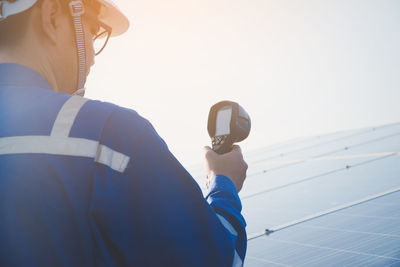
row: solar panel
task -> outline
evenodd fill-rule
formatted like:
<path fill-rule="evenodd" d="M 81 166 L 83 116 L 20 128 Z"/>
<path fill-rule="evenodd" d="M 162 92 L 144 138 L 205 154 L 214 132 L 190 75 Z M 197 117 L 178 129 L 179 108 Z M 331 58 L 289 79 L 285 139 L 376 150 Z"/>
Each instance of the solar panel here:
<path fill-rule="evenodd" d="M 278 187 L 269 191 L 260 192 L 256 195 L 243 196 L 242 200 L 243 206 L 243 212 L 248 224 L 247 230 L 250 235 L 255 232 L 261 231 L 265 228 L 281 224 L 340 205 L 366 197 L 377 193 L 385 191 L 399 185 L 400 164 L 400 156 L 396 155 L 371 162 L 367 164 L 347 169 L 345 167 L 341 170 L 296 184 L 289 184 L 285 187 Z"/>
<path fill-rule="evenodd" d="M 368 143 L 375 144 L 386 139 L 395 138 L 398 140 L 400 132 L 400 123 L 388 125 L 377 127 L 325 135 L 302 139 L 295 142 L 289 142 L 286 144 L 282 144 L 278 146 L 274 146 L 256 151 L 247 155 L 249 160 L 253 162 L 278 159 L 295 158 L 303 158 L 328 153 L 339 149 L 350 148 L 356 145 L 363 145 L 365 148 Z M 379 149 L 383 149 L 383 145 L 378 145 Z"/>
<path fill-rule="evenodd" d="M 398 177 L 400 170 L 400 134 L 400 123 L 391 125 L 355 131 L 312 138 L 306 138 L 306 141 L 300 141 L 302 149 L 296 149 L 298 155 L 302 151 L 307 157 L 294 157 L 292 153 L 281 154 L 280 158 L 274 158 L 255 165 L 252 157 L 248 158 L 249 166 L 248 177 L 240 194 L 243 204 L 243 212 L 248 223 L 247 232 L 251 235 L 266 228 L 290 221 L 387 190 L 400 184 Z M 280 155 L 279 149 L 274 149 L 274 155 Z M 338 144 L 340 149 L 334 149 Z M 327 151 L 334 151 L 329 155 Z M 286 146 L 280 144 L 280 148 Z M 323 154 L 326 156 L 317 156 Z"/>
<path fill-rule="evenodd" d="M 400 193 L 394 193 L 327 214 L 326 211 L 353 204 L 380 193 L 400 187 L 400 123 L 340 132 L 320 136 L 297 139 L 244 154 L 249 165 L 248 177 L 240 194 L 243 206 L 243 214 L 247 222 L 247 232 L 249 237 L 248 250 L 244 266 L 400 266 Z M 198 165 L 193 173 L 201 182 L 204 170 Z M 279 230 L 265 236 L 265 229 Z M 315 214 L 326 214 L 320 217 Z M 298 222 L 292 226 L 293 221 Z"/>
<path fill-rule="evenodd" d="M 292 226 L 249 241 L 246 266 L 281 266 L 340 266 L 344 265 L 353 266 L 393 266 L 400 265 L 400 191 L 372 200 Z"/>

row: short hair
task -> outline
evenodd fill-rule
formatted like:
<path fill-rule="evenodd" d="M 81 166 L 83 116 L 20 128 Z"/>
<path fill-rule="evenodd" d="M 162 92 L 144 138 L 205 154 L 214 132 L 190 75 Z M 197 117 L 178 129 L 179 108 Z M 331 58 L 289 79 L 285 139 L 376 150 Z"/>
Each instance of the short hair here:
<path fill-rule="evenodd" d="M 42 1 L 43 0 L 38 0 L 32 7 L 25 11 L 8 17 L 4 20 L 0 21 L 0 47 L 12 46 L 20 43 L 24 39 L 28 25 L 31 14 L 32 9 L 36 6 L 40 6 Z M 95 0 L 83 0 L 84 4 L 94 10 L 96 15 L 98 15 L 100 10 L 100 4 Z M 69 13 L 69 8 L 68 4 L 70 0 L 53 0 L 56 1 L 60 1 L 63 12 Z"/>

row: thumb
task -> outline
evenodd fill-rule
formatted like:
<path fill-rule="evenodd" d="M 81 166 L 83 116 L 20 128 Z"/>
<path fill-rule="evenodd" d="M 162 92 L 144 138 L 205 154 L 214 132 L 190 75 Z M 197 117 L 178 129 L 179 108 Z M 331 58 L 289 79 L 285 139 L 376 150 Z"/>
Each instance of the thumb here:
<path fill-rule="evenodd" d="M 206 159 L 209 160 L 213 158 L 214 158 L 216 153 L 208 146 L 205 146 L 204 149 L 204 154 Z"/>
<path fill-rule="evenodd" d="M 203 150 L 204 148 L 204 152 L 208 152 L 208 151 L 212 150 L 211 147 L 207 146 L 204 146 Z"/>

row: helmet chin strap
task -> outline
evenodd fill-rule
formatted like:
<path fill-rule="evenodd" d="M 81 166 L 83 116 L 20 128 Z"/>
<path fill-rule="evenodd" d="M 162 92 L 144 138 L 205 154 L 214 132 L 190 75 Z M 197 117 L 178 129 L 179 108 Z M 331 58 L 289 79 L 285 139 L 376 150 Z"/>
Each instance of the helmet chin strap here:
<path fill-rule="evenodd" d="M 85 87 L 84 87 L 86 80 L 86 58 L 85 43 L 85 39 L 81 16 L 85 13 L 84 6 L 81 0 L 74 0 L 69 3 L 70 11 L 73 21 L 75 31 L 75 35 L 77 50 L 78 65 L 78 69 L 77 90 L 72 94 L 75 95 L 84 96 L 85 92 Z"/>

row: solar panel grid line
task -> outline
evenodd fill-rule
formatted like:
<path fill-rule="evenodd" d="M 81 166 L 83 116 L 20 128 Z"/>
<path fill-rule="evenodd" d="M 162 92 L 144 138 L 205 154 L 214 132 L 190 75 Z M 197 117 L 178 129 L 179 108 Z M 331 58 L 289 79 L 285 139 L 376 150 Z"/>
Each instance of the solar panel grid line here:
<path fill-rule="evenodd" d="M 282 249 L 281 244 L 280 242 L 275 242 L 272 244 L 276 247 L 270 248 L 269 252 L 269 256 L 268 260 L 270 260 L 276 262 L 280 262 L 289 265 L 298 265 L 300 264 L 300 260 L 293 261 L 294 258 L 299 254 L 303 255 L 303 258 L 312 256 L 313 251 L 312 251 L 308 249 L 306 250 L 302 247 L 296 246 L 298 247 L 292 247 L 289 249 L 285 251 Z M 305 260 L 307 259 L 302 259 Z"/>
<path fill-rule="evenodd" d="M 392 234 L 388 234 L 372 232 L 358 231 L 354 230 L 350 230 L 335 228 L 331 227 L 317 226 L 311 226 L 299 225 L 298 227 L 312 228 L 316 228 L 328 230 L 340 231 L 344 232 L 353 233 L 367 234 L 380 236 L 383 237 L 391 237 L 400 238 L 400 235 Z"/>
<path fill-rule="evenodd" d="M 246 259 L 251 259 L 259 261 L 266 263 L 277 265 L 280 266 L 291 267 L 294 265 L 289 265 L 276 262 L 268 260 L 265 259 L 252 256 L 247 256 Z M 243 265 L 246 266 L 246 265 L 247 264 Z"/>
<path fill-rule="evenodd" d="M 358 206 L 351 210 L 344 210 L 343 213 L 347 216 L 353 216 L 368 217 L 386 219 L 400 219 L 400 210 L 398 209 L 400 201 L 400 194 L 392 194 L 385 196 L 385 198 L 379 198 L 370 203 L 367 210 L 364 206 Z M 379 215 L 379 213 L 383 208 L 390 211 L 390 213 L 383 213 L 383 215 Z"/>
<path fill-rule="evenodd" d="M 328 232 L 324 231 L 325 232 L 320 232 L 322 236 L 322 238 L 314 236 L 314 238 L 309 240 L 308 244 L 312 244 L 325 247 L 333 248 L 337 248 L 341 244 L 346 244 L 343 248 L 350 250 L 352 250 L 359 251 L 358 247 L 358 243 L 354 243 L 354 236 L 349 235 L 342 233 L 338 233 L 332 234 L 332 232 Z M 367 239 L 364 239 L 363 242 L 368 242 L 372 241 L 376 237 L 372 236 L 368 236 Z"/>
<path fill-rule="evenodd" d="M 282 149 L 283 148 L 291 146 L 291 145 L 303 142 L 306 142 L 316 137 L 304 137 L 302 138 L 297 138 L 288 140 L 281 143 L 270 145 L 266 147 L 248 152 L 248 156 L 255 156 L 260 154 L 264 154 L 266 152 L 271 152 Z"/>
<path fill-rule="evenodd" d="M 368 220 L 365 220 L 365 217 L 355 216 L 346 213 L 342 213 L 339 218 L 335 217 L 333 218 L 335 222 L 334 227 L 330 227 L 331 225 L 330 223 L 323 220 L 323 226 L 317 224 L 305 225 L 301 225 L 300 227 L 324 228 L 331 229 L 337 229 L 343 231 L 345 231 L 348 226 L 349 222 L 356 222 L 361 223 L 357 229 L 358 233 L 359 232 L 369 233 L 383 236 L 400 238 L 400 218 L 386 218 L 377 216 L 373 217 L 368 217 Z M 397 225 L 397 227 L 393 227 L 389 231 L 384 225 Z"/>
<path fill-rule="evenodd" d="M 344 256 L 342 252 L 336 252 L 335 254 L 324 256 L 326 257 L 315 257 L 313 262 L 310 262 L 310 263 L 306 265 L 301 265 L 304 266 L 308 266 L 306 267 L 313 266 L 321 266 L 321 265 L 329 267 L 330 266 L 345 266 L 344 264 L 352 259 L 356 258 L 355 257 L 354 255 L 348 255 Z M 352 262 L 352 267 L 354 267 L 354 262 Z M 334 262 L 334 264 L 331 263 Z M 336 260 L 331 260 L 334 259 Z"/>
<path fill-rule="evenodd" d="M 380 157 L 365 161 L 361 162 L 351 165 L 346 166 L 346 168 L 352 168 L 364 165 L 375 161 L 384 159 L 390 157 L 396 156 L 399 154 L 396 152 L 394 153 Z"/>
<path fill-rule="evenodd" d="M 250 266 L 253 267 L 267 267 L 265 266 L 272 267 L 280 267 L 283 265 L 279 265 L 271 263 L 264 262 L 254 259 L 250 258 L 246 258 L 246 263 L 245 261 L 244 267 Z"/>
<path fill-rule="evenodd" d="M 397 133 L 388 135 L 378 138 L 373 139 L 356 144 L 355 145 L 347 146 L 346 147 L 335 150 L 317 155 L 317 157 L 320 157 L 328 155 L 345 150 L 350 150 L 350 149 L 362 146 L 376 142 L 384 140 L 389 138 L 396 137 L 400 135 L 400 132 Z"/>
<path fill-rule="evenodd" d="M 375 203 L 376 205 L 385 206 L 398 206 L 398 204 L 396 203 Z M 398 200 L 399 202 L 400 200 L 400 199 Z M 400 180 L 399 181 L 400 183 Z"/>
<path fill-rule="evenodd" d="M 272 191 L 276 191 L 283 188 L 293 185 L 311 180 L 325 176 L 331 174 L 348 169 L 345 167 L 343 168 L 336 169 L 320 174 L 316 175 L 293 182 L 279 186 L 267 189 L 262 191 L 247 195 L 242 197 L 242 199 L 247 199 L 258 195 L 267 193 Z"/>
<path fill-rule="evenodd" d="M 251 157 L 255 157 L 260 155 L 264 155 L 265 153 L 270 154 L 271 152 L 278 151 L 284 149 L 292 148 L 294 145 L 298 145 L 299 143 L 303 143 L 312 141 L 316 138 L 320 138 L 319 137 L 315 137 L 311 136 L 312 137 L 305 137 L 289 140 L 285 142 L 275 145 L 268 146 L 262 149 L 257 150 L 247 153 L 247 155 Z M 276 157 L 282 155 L 281 151 L 280 153 L 272 155 L 272 157 Z"/>
<path fill-rule="evenodd" d="M 338 172 L 348 170 L 348 169 L 358 167 L 375 161 L 385 159 L 389 157 L 398 156 L 397 152 L 391 154 L 380 157 L 365 161 L 352 165 L 347 165 L 343 168 L 339 168 L 326 172 L 316 175 L 302 179 L 286 184 L 261 191 L 251 194 L 242 197 L 242 199 L 247 199 L 258 195 L 267 193 L 273 191 L 274 191 L 290 186 L 305 182 L 319 178 Z"/>
<path fill-rule="evenodd" d="M 289 216 L 291 219 L 284 221 L 286 220 L 277 220 L 277 223 L 271 223 L 270 221 L 266 221 L 267 217 L 263 216 L 257 217 L 253 217 L 252 221 L 247 222 L 250 228 L 247 228 L 251 230 L 251 231 L 248 230 L 249 233 L 261 233 L 260 229 L 265 229 L 268 225 L 267 229 L 274 226 L 281 225 L 289 221 L 292 221 L 299 218 L 303 218 L 309 214 L 314 214 L 322 210 L 317 210 L 316 208 L 314 212 L 307 213 L 303 213 L 303 215 L 297 216 Z M 391 226 L 393 227 L 388 228 L 392 230 L 395 228 L 398 230 L 392 233 L 399 233 L 400 231 L 400 226 Z M 380 232 L 385 232 L 385 229 L 378 225 L 377 228 Z M 324 223 L 328 223 L 327 225 L 329 225 L 329 221 L 328 217 L 324 218 Z M 365 225 L 363 221 L 366 221 L 362 219 L 358 219 L 359 223 L 363 225 Z M 269 217 L 274 217 L 277 215 L 273 215 L 269 212 Z M 395 224 L 395 221 L 391 220 L 393 221 L 389 221 L 390 224 Z M 362 230 L 368 230 L 368 228 L 363 227 Z M 394 209 L 394 207 L 389 209 L 391 210 L 387 211 L 390 212 Z M 320 219 L 325 217 L 320 217 L 317 222 L 322 220 Z M 256 218 L 257 218 L 257 222 L 255 225 L 254 223 Z M 313 224 L 315 223 L 314 219 L 311 223 Z M 348 228 L 345 224 L 344 228 Z M 372 201 L 369 205 L 374 203 Z M 349 203 L 350 201 L 346 202 L 343 203 Z M 287 217 L 287 216 L 284 216 L 284 218 Z M 309 221 L 308 226 L 310 223 Z"/>
<path fill-rule="evenodd" d="M 397 213 L 394 211 L 397 211 L 398 203 L 400 203 L 400 199 L 398 200 L 394 200 L 394 202 L 392 203 L 372 203 L 370 208 L 373 209 L 375 209 L 378 213 L 379 209 L 383 208 L 383 207 L 392 209 L 393 212 L 391 212 L 389 217 L 386 213 L 384 216 L 380 215 L 375 215 L 357 214 L 348 214 L 349 216 L 354 215 L 352 216 L 370 217 L 375 218 L 373 217 L 392 219 L 399 219 L 400 215 L 400 211 L 399 209 Z"/>
<path fill-rule="evenodd" d="M 392 216 L 374 216 L 370 215 L 366 216 L 368 215 L 351 214 L 346 214 L 346 216 L 355 217 L 370 218 L 377 218 L 392 219 L 398 219 L 396 220 L 400 219 Z M 393 206 L 391 205 L 386 205 L 389 206 Z"/>
<path fill-rule="evenodd" d="M 326 234 L 325 235 L 316 236 L 318 235 L 308 236 L 301 240 L 304 240 L 303 244 L 308 244 L 316 246 L 323 248 L 335 248 L 334 244 L 338 242 L 338 241 L 343 242 L 349 242 L 351 241 L 349 237 L 348 236 L 338 235 L 333 235 L 327 234 L 323 232 L 319 232 L 322 234 Z M 291 239 L 283 239 L 283 241 L 289 241 L 287 242 L 294 241 Z"/>
<path fill-rule="evenodd" d="M 381 223 L 381 221 L 373 220 L 360 220 L 358 217 L 357 219 L 353 218 L 353 220 L 343 220 L 335 225 L 337 226 L 336 228 L 340 230 L 341 229 L 348 229 L 349 227 L 349 221 L 351 222 L 351 224 L 357 223 L 358 224 L 356 228 L 357 229 L 364 229 L 364 232 L 372 232 L 376 233 L 380 223 Z M 328 226 L 331 224 L 327 224 Z M 358 231 L 361 232 L 363 231 Z"/>
<path fill-rule="evenodd" d="M 326 161 L 331 160 L 350 159 L 368 157 L 389 155 L 390 154 L 399 154 L 399 151 L 392 151 L 388 152 L 388 151 L 377 153 L 370 153 L 343 155 L 333 155 L 346 150 L 341 149 L 339 150 L 333 150 L 327 153 L 323 153 L 323 156 L 310 156 L 305 158 L 295 159 L 287 159 L 271 161 L 268 163 L 259 164 L 260 167 L 266 166 L 262 169 L 255 164 L 249 163 L 251 169 L 257 167 L 262 170 L 253 171 L 247 175 L 250 177 L 262 177 L 261 175 L 285 168 L 292 167 L 301 163 L 315 161 L 324 160 Z"/>
<path fill-rule="evenodd" d="M 367 236 L 367 239 L 360 239 L 356 243 L 353 239 L 353 242 L 341 248 L 354 252 L 363 253 L 374 255 L 379 255 L 383 257 L 392 258 L 394 258 L 400 260 L 396 253 L 392 250 L 388 249 L 388 241 L 394 241 L 392 240 L 388 240 L 388 238 L 376 237 L 371 236 Z M 395 242 L 397 243 L 400 241 L 396 237 Z"/>
<path fill-rule="evenodd" d="M 276 246 L 274 242 L 270 243 L 268 243 L 266 247 L 265 245 L 261 251 L 259 247 L 254 247 L 248 251 L 246 258 L 253 257 L 259 259 L 264 259 L 268 261 L 281 263 L 282 264 L 287 265 L 291 265 L 286 262 L 280 260 L 281 257 L 284 256 L 284 251 L 277 246 Z M 264 258 L 267 254 L 268 258 Z M 245 262 L 246 264 L 246 259 Z"/>
<path fill-rule="evenodd" d="M 348 150 L 362 146 L 372 143 L 384 140 L 392 137 L 399 136 L 400 134 L 400 133 L 396 133 L 394 134 L 388 135 L 383 137 L 377 138 L 371 140 L 342 148 L 329 151 L 312 157 L 308 157 L 307 159 L 295 159 L 291 162 L 274 167 L 270 169 L 263 170 L 262 172 L 258 172 L 253 174 L 249 174 L 248 177 L 257 175 L 263 173 L 269 172 L 291 166 L 295 165 L 315 159 L 324 158 L 327 156 L 346 150 Z M 264 164 L 270 160 L 263 160 L 265 161 L 250 162 L 250 165 L 259 165 L 262 163 Z M 397 151 L 393 151 L 392 154 L 396 153 L 400 153 Z M 385 153 L 390 154 L 390 151 Z"/>
<path fill-rule="evenodd" d="M 385 265 L 381 264 L 380 266 L 385 267 L 395 267 L 395 266 L 399 267 L 400 265 L 400 261 L 392 261 L 394 262 L 387 264 L 383 264 Z"/>
<path fill-rule="evenodd" d="M 400 154 L 400 151 L 391 151 L 389 152 L 370 153 L 354 154 L 346 155 L 334 156 L 326 157 L 328 156 L 315 157 L 311 157 L 299 159 L 292 159 L 280 160 L 272 161 L 272 163 L 281 163 L 286 164 L 299 163 L 313 161 L 323 161 L 330 160 L 347 159 L 360 158 L 377 157 L 384 156 L 392 154 Z M 257 164 L 252 164 L 252 166 L 253 166 Z M 265 170 L 268 171 L 270 170 Z"/>
<path fill-rule="evenodd" d="M 346 259 L 344 259 L 341 261 L 342 265 L 337 265 L 339 266 L 360 267 L 377 266 L 381 266 L 382 264 L 382 259 L 378 258 L 372 258 L 372 256 L 366 256 L 360 257 L 360 255 L 349 254 L 349 257 Z M 396 260 L 384 259 L 387 260 L 394 261 Z M 350 263 L 349 264 L 349 259 L 351 259 Z M 337 259 L 335 263 L 336 265 L 337 261 Z"/>
<path fill-rule="evenodd" d="M 362 131 L 358 132 L 342 137 L 335 139 L 330 140 L 317 144 L 309 146 L 305 146 L 299 149 L 296 149 L 285 153 L 281 153 L 277 155 L 272 156 L 262 160 L 263 161 L 272 159 L 284 156 L 290 154 L 306 150 L 323 145 L 339 141 L 350 137 L 357 136 L 361 134 L 363 134 L 371 132 L 371 130 L 367 130 L 369 131 Z M 256 163 L 258 162 L 253 162 Z"/>
<path fill-rule="evenodd" d="M 375 160 L 384 159 L 385 156 L 399 158 L 400 153 L 396 151 L 397 152 L 385 153 L 380 153 L 380 157 L 371 158 L 372 154 L 365 156 L 360 156 L 359 158 L 353 157 L 337 157 L 335 161 L 327 160 L 320 163 L 315 161 L 309 161 L 297 166 L 288 166 L 284 169 L 282 168 L 278 171 L 274 172 L 270 171 L 265 171 L 252 172 L 252 175 L 248 175 L 247 183 L 251 186 L 263 183 L 264 187 L 269 187 L 273 184 L 284 185 L 284 183 L 279 182 L 274 178 L 279 177 L 284 179 L 281 181 L 290 180 L 299 180 L 301 175 L 305 178 L 319 176 L 323 174 L 330 174 L 331 171 L 337 171 L 345 169 L 343 168 L 349 169 L 356 166 L 359 164 L 364 164 L 369 163 L 369 159 Z M 255 187 L 250 187 L 251 190 L 245 190 L 248 188 L 244 187 L 246 194 L 241 195 L 247 195 L 250 193 L 259 193 L 262 186 Z M 265 180 L 271 180 L 272 184 L 268 182 Z"/>
<path fill-rule="evenodd" d="M 378 127 L 370 128 L 363 130 L 357 131 L 356 133 L 352 133 L 348 135 L 333 139 L 323 142 L 309 146 L 305 146 L 301 148 L 290 151 L 289 152 L 281 153 L 277 155 L 260 160 L 261 161 L 265 161 L 270 159 L 277 158 L 287 155 L 306 150 L 321 146 L 339 141 L 349 138 L 372 132 L 374 132 L 378 130 L 400 124 L 400 123 L 396 123 L 394 124 L 385 125 Z M 252 163 L 254 164 L 258 162 L 258 161 L 254 162 Z M 400 133 L 398 133 L 394 135 L 399 135 Z"/>
<path fill-rule="evenodd" d="M 392 262 L 392 259 L 387 259 L 377 258 L 373 256 L 368 255 L 364 255 L 362 256 L 358 254 L 348 253 L 345 254 L 348 255 L 347 259 L 343 259 L 340 266 L 347 266 L 358 267 L 373 266 L 382 262 L 382 260 L 391 260 Z M 342 251 L 339 255 L 343 255 Z M 337 258 L 335 263 L 336 264 L 337 262 Z"/>
<path fill-rule="evenodd" d="M 385 267 L 389 267 L 400 266 L 400 261 L 396 262 L 394 262 L 390 264 L 383 266 Z"/>
<path fill-rule="evenodd" d="M 358 252 L 362 253 L 362 251 L 367 251 L 369 250 L 371 255 L 378 255 L 387 257 L 391 256 L 387 255 L 380 253 L 376 253 L 369 248 L 373 247 L 373 250 L 378 251 L 384 244 L 378 241 L 385 241 L 385 238 L 383 238 L 379 236 L 375 236 L 369 235 L 371 236 L 368 236 L 360 242 L 347 244 L 347 246 L 346 246 L 349 251 Z M 375 244 L 380 243 L 380 245 L 375 246 L 377 245 Z M 395 258 L 399 260 L 400 260 L 399 258 Z"/>
<path fill-rule="evenodd" d="M 265 231 L 249 235 L 248 241 L 279 231 L 292 226 L 318 218 L 332 213 L 358 205 L 375 199 L 381 197 L 400 191 L 400 187 L 397 187 L 390 190 L 364 198 L 359 200 L 344 204 L 315 214 L 301 218 L 297 220 L 287 223 L 274 227 L 265 230 Z"/>
<path fill-rule="evenodd" d="M 357 261 L 352 263 L 352 267 L 359 267 L 374 266 L 381 265 L 382 263 L 382 259 L 378 258 L 364 257 L 359 257 L 358 255 L 354 255 L 353 257 Z M 389 259 L 384 259 L 387 260 Z"/>
<path fill-rule="evenodd" d="M 399 260 L 400 260 L 400 256 L 397 251 L 400 251 L 392 246 L 388 249 L 388 244 L 392 244 L 394 245 L 398 244 L 400 240 L 397 238 L 394 239 L 388 238 L 377 237 L 375 240 L 369 240 L 370 244 L 366 243 L 360 244 L 360 247 L 356 247 L 353 249 L 361 249 L 365 251 L 370 251 L 371 254 L 377 254 L 388 257 L 393 257 Z M 371 242 L 373 241 L 383 241 L 381 242 Z"/>
<path fill-rule="evenodd" d="M 341 252 L 334 251 L 329 254 L 321 255 L 319 255 L 316 257 L 311 258 L 306 264 L 298 265 L 301 266 L 308 266 L 306 267 L 313 266 L 346 266 L 345 263 L 351 261 L 352 261 L 351 266 L 354 267 L 355 265 L 354 259 L 356 259 L 360 257 L 357 255 L 353 255 L 349 253 L 343 254 L 345 253 Z"/>
<path fill-rule="evenodd" d="M 285 164 L 275 167 L 274 167 L 270 169 L 266 169 L 260 172 L 258 172 L 254 174 L 249 174 L 248 177 L 257 176 L 255 175 L 263 174 L 268 172 L 268 173 L 285 168 L 300 164 L 308 161 L 305 159 L 301 159 L 303 160 L 297 160 L 291 163 Z"/>
<path fill-rule="evenodd" d="M 344 204 L 321 212 L 296 220 L 292 222 L 275 227 L 271 228 L 270 230 L 275 232 L 286 228 L 300 223 L 314 219 L 319 217 L 339 211 L 345 209 L 349 208 L 353 206 L 373 200 L 377 198 L 381 197 L 400 191 L 400 187 L 397 187 L 390 190 L 364 198 L 359 200 Z"/>
<path fill-rule="evenodd" d="M 270 252 L 268 256 L 268 260 L 271 260 L 275 262 L 280 262 L 289 265 L 299 265 L 301 260 L 292 261 L 300 254 L 301 256 L 302 254 L 302 258 L 303 262 L 308 260 L 306 259 L 313 256 L 314 251 L 313 251 L 309 249 L 304 249 L 304 247 L 296 246 L 289 247 L 285 247 L 285 251 L 283 248 L 281 242 L 277 242 L 273 241 L 274 242 L 269 242 L 277 248 L 278 249 L 274 249 L 270 250 Z M 323 253 L 322 249 L 320 252 Z"/>
<path fill-rule="evenodd" d="M 247 177 L 248 178 L 252 177 L 253 180 L 256 177 L 263 177 L 262 174 L 268 174 L 268 175 L 274 171 L 281 170 L 284 168 L 291 167 L 298 164 L 322 160 L 328 161 L 335 160 L 350 159 L 365 158 L 374 157 L 373 160 L 377 160 L 382 158 L 400 155 L 400 151 L 395 151 L 391 152 L 378 153 L 374 154 L 372 153 L 361 155 L 360 154 L 358 158 L 354 155 L 348 156 L 350 157 L 344 156 L 335 156 L 337 157 L 331 159 L 327 158 L 317 158 L 303 159 L 290 164 L 281 165 L 277 167 L 274 167 L 270 169 L 266 169 L 248 174 Z M 346 165 L 347 169 L 355 165 Z M 367 163 L 370 161 L 362 161 L 364 162 L 359 162 L 362 163 Z M 336 168 L 338 169 L 334 169 L 334 170 L 338 170 L 342 168 Z"/>
<path fill-rule="evenodd" d="M 293 253 L 287 253 L 281 258 L 275 256 L 273 260 L 278 261 L 280 260 L 287 264 L 287 258 L 296 258 L 296 262 L 295 266 L 329 266 L 328 262 L 332 261 L 336 264 L 332 266 L 342 266 L 341 262 L 347 266 L 376 266 L 393 265 L 391 264 L 385 264 L 389 261 L 399 263 L 398 257 L 400 253 L 399 249 L 397 249 L 399 242 L 398 238 L 392 240 L 393 245 L 387 242 L 388 239 L 384 239 L 367 235 L 360 239 L 356 236 L 337 235 L 333 233 L 324 234 L 323 232 L 317 232 L 309 239 L 308 233 L 298 229 L 299 225 L 295 228 L 291 228 L 290 232 L 285 231 L 286 234 L 282 237 L 279 233 L 279 240 L 272 235 L 272 237 L 263 237 L 270 243 L 278 242 L 283 240 L 289 242 L 293 239 L 297 239 L 304 240 L 304 242 L 295 242 L 306 245 L 312 245 L 313 248 L 306 250 L 306 253 L 296 245 L 293 250 L 293 246 L 285 246 L 283 249 L 293 251 Z M 315 253 L 317 248 L 324 248 L 332 249 L 337 252 L 323 252 L 319 250 Z M 355 252 L 353 256 L 343 255 L 340 253 L 351 253 Z M 342 244 L 339 248 L 345 248 L 337 251 L 338 242 Z M 370 256 L 364 256 L 360 257 L 360 253 Z M 339 257 L 330 257 L 335 254 Z M 384 257 L 376 257 L 377 254 Z M 298 236 L 293 237 L 293 233 Z M 343 243 L 347 245 L 343 247 Z M 313 256 L 317 253 L 317 257 Z M 318 236 L 323 238 L 318 238 Z"/>
<path fill-rule="evenodd" d="M 303 255 L 303 259 L 307 257 L 312 252 L 309 250 L 305 251 L 300 247 L 293 247 L 288 251 L 286 251 L 285 255 L 287 258 L 287 260 L 289 260 L 293 259 L 296 255 L 300 254 Z M 281 255 L 277 254 L 273 255 L 272 254 L 272 259 L 279 260 L 279 259 L 282 260 L 282 259 Z M 296 263 L 294 262 L 288 263 L 289 265 L 300 264 L 299 259 Z"/>
<path fill-rule="evenodd" d="M 276 251 L 272 251 L 273 254 L 267 259 L 276 262 L 280 262 L 288 265 L 301 266 L 370 266 L 374 263 L 379 263 L 381 267 L 383 262 L 392 261 L 399 261 L 388 257 L 377 257 L 371 254 L 365 253 L 353 253 L 349 250 L 345 250 L 325 248 L 321 246 L 310 246 L 306 244 L 295 242 L 282 242 L 281 240 L 271 239 L 268 237 L 263 237 L 268 240 L 269 247 L 273 246 L 279 249 Z M 260 255 L 261 258 L 264 255 Z"/>
<path fill-rule="evenodd" d="M 370 253 L 366 253 L 350 250 L 334 248 L 328 247 L 311 245 L 309 244 L 292 241 L 289 241 L 280 239 L 278 240 L 270 237 L 272 241 L 273 240 L 278 241 L 284 243 L 308 247 L 313 248 L 325 249 L 335 251 L 349 253 L 360 255 L 369 256 L 386 259 L 396 260 L 400 260 L 400 258 L 396 257 L 392 257 L 375 254 Z"/>
<path fill-rule="evenodd" d="M 351 159 L 358 158 L 379 157 L 392 156 L 396 155 L 400 155 L 400 151 L 391 151 L 393 152 L 372 153 L 364 154 L 350 155 L 346 155 L 331 157 L 314 157 L 303 159 L 290 160 L 290 163 L 285 164 L 274 167 L 270 169 L 265 169 L 265 170 L 252 173 L 246 176 L 248 177 L 252 177 L 257 176 L 261 174 L 269 173 L 274 171 L 289 167 L 303 163 L 307 162 L 316 161 L 326 160 L 326 161 L 330 160 Z M 336 153 L 337 151 L 333 152 Z"/>
<path fill-rule="evenodd" d="M 347 133 L 347 134 L 338 138 L 331 139 L 325 142 L 333 141 L 338 140 L 341 138 L 346 138 L 350 136 L 355 135 L 361 134 L 365 132 L 369 132 L 374 131 L 374 128 L 379 129 L 391 126 L 389 125 L 383 125 L 376 127 L 368 127 L 356 129 L 338 131 L 316 135 L 306 136 L 289 139 L 285 141 L 270 145 L 262 149 L 251 152 L 251 154 L 259 154 L 279 150 L 283 148 L 291 147 L 294 144 L 303 143 L 315 140 L 315 139 L 330 138 L 334 136 Z M 351 134 L 348 133 L 351 132 Z"/>
<path fill-rule="evenodd" d="M 291 256 L 290 254 L 288 258 L 295 259 L 294 265 L 300 265 L 298 266 L 304 265 L 308 266 L 308 262 L 314 257 L 315 253 L 316 252 L 310 249 L 304 250 L 304 248 L 299 249 L 300 253 L 297 253 L 294 249 L 292 255 Z M 322 258 L 329 255 L 326 254 L 332 254 L 332 252 L 330 251 L 325 252 L 325 254 L 324 254 L 321 249 L 318 257 L 321 258 Z M 296 258 L 299 254 L 303 255 L 302 256 L 301 258 Z"/>
<path fill-rule="evenodd" d="M 321 266 L 322 262 L 325 266 L 328 262 L 329 264 L 329 258 L 339 258 L 343 253 L 341 252 L 329 250 L 323 251 L 325 252 L 320 252 L 316 255 L 315 256 L 315 251 L 311 250 L 309 251 L 313 251 L 314 255 L 305 259 L 305 260 L 301 262 L 302 263 L 297 266 Z"/>
<path fill-rule="evenodd" d="M 369 256 L 360 257 L 359 255 L 352 255 L 352 258 L 355 260 L 350 263 L 346 260 L 342 261 L 343 263 L 344 264 L 340 266 L 357 267 L 375 267 L 380 266 L 378 267 L 386 266 L 388 262 L 393 263 L 393 262 L 398 263 L 400 262 L 396 260 L 387 259 L 375 258 L 373 258 Z"/>
<path fill-rule="evenodd" d="M 342 254 L 342 252 L 334 251 L 329 251 L 329 253 L 327 253 L 324 255 L 320 255 L 317 257 L 310 257 L 307 262 L 306 262 L 298 266 L 308 266 L 317 265 L 322 262 L 326 259 L 332 257 L 336 257 Z M 336 264 L 338 263 L 337 261 Z"/>

